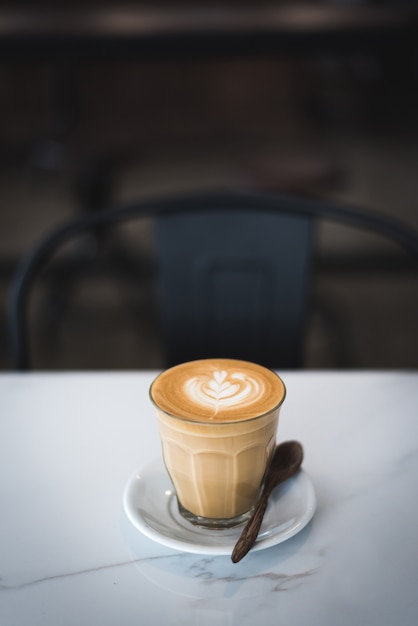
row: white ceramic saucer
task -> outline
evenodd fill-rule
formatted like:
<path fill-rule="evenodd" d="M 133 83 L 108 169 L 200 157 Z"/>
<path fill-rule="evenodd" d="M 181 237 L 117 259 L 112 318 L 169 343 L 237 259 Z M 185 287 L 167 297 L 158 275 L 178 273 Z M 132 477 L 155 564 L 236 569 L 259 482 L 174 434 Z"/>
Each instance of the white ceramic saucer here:
<path fill-rule="evenodd" d="M 131 476 L 124 489 L 123 500 L 124 509 L 131 523 L 144 535 L 161 544 L 175 549 L 191 553 L 217 555 L 230 555 L 243 527 L 219 530 L 207 530 L 193 525 L 185 520 L 179 513 L 174 489 L 161 458 L 157 459 Z M 310 479 L 304 470 L 300 470 L 297 475 L 275 489 L 271 496 L 258 538 L 252 550 L 261 550 L 285 541 L 302 530 L 312 518 L 316 505 L 315 493 Z"/>

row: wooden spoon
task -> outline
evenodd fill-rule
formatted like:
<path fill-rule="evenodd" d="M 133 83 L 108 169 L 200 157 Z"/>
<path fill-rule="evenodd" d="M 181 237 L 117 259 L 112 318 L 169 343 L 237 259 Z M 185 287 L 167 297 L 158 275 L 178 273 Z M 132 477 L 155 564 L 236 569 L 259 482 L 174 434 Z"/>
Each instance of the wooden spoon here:
<path fill-rule="evenodd" d="M 231 559 L 235 563 L 241 560 L 248 552 L 255 543 L 266 509 L 269 497 L 274 488 L 278 485 L 294 475 L 300 468 L 303 458 L 303 449 L 300 443 L 296 441 L 287 441 L 277 446 L 275 451 L 265 479 L 262 493 L 255 507 L 251 517 L 244 528 L 232 552 Z"/>

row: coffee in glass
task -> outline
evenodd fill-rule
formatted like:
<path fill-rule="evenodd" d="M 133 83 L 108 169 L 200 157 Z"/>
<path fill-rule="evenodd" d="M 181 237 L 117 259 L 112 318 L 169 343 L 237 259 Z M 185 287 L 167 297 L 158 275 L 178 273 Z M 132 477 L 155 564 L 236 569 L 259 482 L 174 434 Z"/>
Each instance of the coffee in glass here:
<path fill-rule="evenodd" d="M 180 364 L 161 373 L 150 386 L 150 397 L 156 409 L 165 465 L 174 485 L 181 514 L 193 524 L 210 528 L 225 528 L 242 523 L 249 517 L 260 492 L 264 476 L 274 452 L 279 413 L 286 393 L 283 381 L 272 371 L 254 363 L 230 359 L 205 359 Z"/>

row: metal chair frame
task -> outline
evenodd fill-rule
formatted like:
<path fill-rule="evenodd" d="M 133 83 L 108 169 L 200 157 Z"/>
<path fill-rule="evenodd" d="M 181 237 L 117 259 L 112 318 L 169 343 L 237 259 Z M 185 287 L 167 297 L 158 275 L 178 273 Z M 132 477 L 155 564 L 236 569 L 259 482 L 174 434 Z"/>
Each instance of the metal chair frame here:
<path fill-rule="evenodd" d="M 22 371 L 30 369 L 28 309 L 30 293 L 38 272 L 61 246 L 75 237 L 102 227 L 108 227 L 145 217 L 155 218 L 161 225 L 167 217 L 173 224 L 178 217 L 185 218 L 202 214 L 205 218 L 225 214 L 241 216 L 251 214 L 255 223 L 257 216 L 268 214 L 283 215 L 289 218 L 311 223 L 319 219 L 332 221 L 374 232 L 392 240 L 418 259 L 418 236 L 413 230 L 398 220 L 375 212 L 328 202 L 268 193 L 233 190 L 211 191 L 206 192 L 187 193 L 141 201 L 72 219 L 55 229 L 29 251 L 20 264 L 12 282 L 10 305 L 10 332 L 12 368 Z M 264 364 L 274 367 L 300 367 L 300 347 L 302 340 L 304 319 L 300 318 L 296 327 L 301 337 L 294 337 L 296 344 L 293 362 L 292 357 L 285 363 L 270 363 L 270 353 Z M 310 249 L 301 261 L 301 275 L 307 284 L 299 287 L 306 292 L 309 282 L 309 268 L 306 264 L 310 258 Z M 195 353 L 185 351 L 179 358 L 171 353 L 170 362 L 195 358 Z M 298 302 L 299 307 L 306 306 L 306 293 Z M 187 328 L 180 333 L 180 345 L 183 340 Z M 304 245 L 309 246 L 310 235 L 306 235 Z M 182 243 L 177 240 L 176 247 L 181 250 Z M 189 232 L 186 237 L 193 238 L 193 234 Z M 167 258 L 166 267 L 171 262 Z"/>

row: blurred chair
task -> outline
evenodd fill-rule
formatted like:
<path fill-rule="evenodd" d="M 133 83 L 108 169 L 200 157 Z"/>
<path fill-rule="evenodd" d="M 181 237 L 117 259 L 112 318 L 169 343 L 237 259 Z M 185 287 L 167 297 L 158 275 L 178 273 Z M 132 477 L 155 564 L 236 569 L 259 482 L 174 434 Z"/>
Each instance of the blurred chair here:
<path fill-rule="evenodd" d="M 193 194 L 185 194 L 139 202 L 71 220 L 51 232 L 28 253 L 18 269 L 12 285 L 10 327 L 13 367 L 19 371 L 31 368 L 28 312 L 29 298 L 35 280 L 48 259 L 70 241 L 97 228 L 109 228 L 122 223 L 151 216 L 155 221 L 156 231 L 157 271 L 156 275 L 167 366 L 186 360 L 215 356 L 252 360 L 273 368 L 296 368 L 302 366 L 304 338 L 309 312 L 315 221 L 330 220 L 378 233 L 397 243 L 418 258 L 418 236 L 407 227 L 396 220 L 371 212 L 319 201 L 267 193 L 227 190 Z"/>

